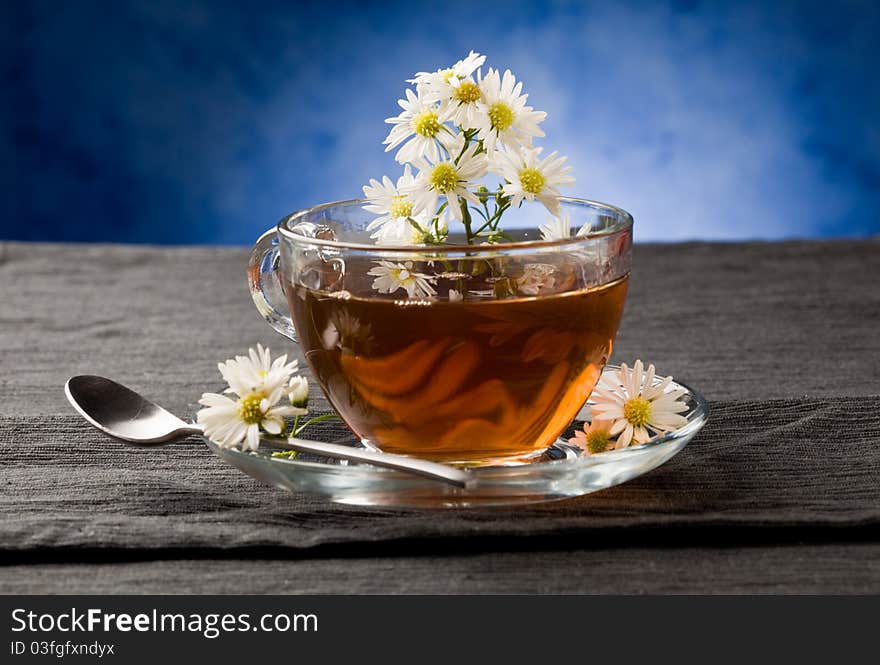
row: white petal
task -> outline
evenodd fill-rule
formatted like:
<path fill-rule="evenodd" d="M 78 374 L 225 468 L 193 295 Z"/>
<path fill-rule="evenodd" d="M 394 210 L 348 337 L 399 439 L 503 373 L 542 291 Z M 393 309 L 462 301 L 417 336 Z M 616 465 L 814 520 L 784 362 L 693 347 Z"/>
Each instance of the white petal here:
<path fill-rule="evenodd" d="M 204 393 L 198 403 L 210 407 L 220 407 L 233 405 L 236 403 L 229 398 L 223 395 L 214 393 Z"/>
<path fill-rule="evenodd" d="M 278 420 L 274 419 L 264 419 L 261 424 L 264 430 L 269 433 L 276 435 L 281 433 L 282 429 L 283 421 Z"/>
<path fill-rule="evenodd" d="M 674 414 L 668 414 L 661 416 L 656 416 L 652 418 L 649 424 L 658 426 L 664 429 L 676 429 L 684 426 L 688 422 L 686 417 Z"/>
<path fill-rule="evenodd" d="M 621 434 L 618 440 L 620 446 L 624 448 L 629 446 L 633 436 L 634 430 L 632 424 L 626 421 L 622 422 L 626 422 L 626 426 L 624 430 Z"/>
<path fill-rule="evenodd" d="M 650 364 L 647 371 L 642 384 L 643 388 L 643 395 L 646 389 L 650 389 L 653 385 L 654 380 L 655 376 L 655 366 L 652 364 Z"/>
<path fill-rule="evenodd" d="M 631 426 L 624 418 L 619 420 L 615 421 L 613 425 L 609 428 L 609 436 L 615 436 L 621 433 L 626 428 Z"/>
<path fill-rule="evenodd" d="M 308 410 L 309 409 L 291 406 L 276 406 L 269 411 L 269 415 L 274 416 L 302 416 L 308 414 Z"/>
<path fill-rule="evenodd" d="M 643 364 L 641 359 L 637 359 L 634 365 L 632 375 L 633 395 L 639 394 L 641 392 L 643 385 Z"/>
<path fill-rule="evenodd" d="M 246 438 L 247 448 L 250 450 L 257 450 L 259 446 L 259 426 L 256 424 L 252 424 L 248 426 Z"/>
<path fill-rule="evenodd" d="M 672 376 L 666 376 L 657 386 L 649 387 L 643 392 L 643 396 L 647 399 L 651 400 L 658 396 L 663 394 L 671 382 L 672 380 Z"/>

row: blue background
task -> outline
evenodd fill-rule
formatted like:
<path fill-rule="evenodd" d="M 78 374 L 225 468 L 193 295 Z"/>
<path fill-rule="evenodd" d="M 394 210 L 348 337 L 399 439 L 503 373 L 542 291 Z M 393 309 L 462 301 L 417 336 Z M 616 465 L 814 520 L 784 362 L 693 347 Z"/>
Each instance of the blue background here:
<path fill-rule="evenodd" d="M 413 72 L 452 64 L 472 48 L 488 55 L 491 66 L 510 68 L 524 81 L 532 105 L 549 113 L 543 145 L 569 155 L 578 182 L 568 193 L 618 204 L 635 214 L 639 240 L 770 238 L 871 235 L 880 231 L 880 8 L 879 2 L 528 2 L 337 3 L 249 2 L 22 2 L 5 0 L 0 11 L 0 183 L 0 239 L 248 244 L 286 212 L 320 202 L 357 196 L 366 179 L 399 170 L 380 144 L 407 79 Z"/>

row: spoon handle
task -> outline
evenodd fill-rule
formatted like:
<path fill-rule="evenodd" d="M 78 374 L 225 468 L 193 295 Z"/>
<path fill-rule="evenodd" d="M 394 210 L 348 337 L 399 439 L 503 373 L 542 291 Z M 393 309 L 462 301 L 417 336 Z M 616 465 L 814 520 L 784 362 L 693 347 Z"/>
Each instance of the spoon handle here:
<path fill-rule="evenodd" d="M 459 487 L 466 487 L 472 477 L 468 472 L 451 466 L 420 459 L 388 453 L 376 452 L 343 445 L 293 438 L 289 438 L 286 443 L 273 441 L 274 445 L 281 445 L 300 452 L 312 453 L 329 457 L 358 462 L 365 462 L 375 466 L 391 468 L 447 483 Z"/>
<path fill-rule="evenodd" d="M 374 466 L 389 468 L 410 473 L 464 488 L 468 485 L 472 478 L 468 472 L 451 466 L 411 457 L 356 448 L 349 446 L 288 437 L 287 441 L 272 439 L 272 445 L 302 452 L 316 454 L 336 459 L 368 463 Z M 190 433 L 203 433 L 199 424 L 193 424 L 189 429 Z"/>

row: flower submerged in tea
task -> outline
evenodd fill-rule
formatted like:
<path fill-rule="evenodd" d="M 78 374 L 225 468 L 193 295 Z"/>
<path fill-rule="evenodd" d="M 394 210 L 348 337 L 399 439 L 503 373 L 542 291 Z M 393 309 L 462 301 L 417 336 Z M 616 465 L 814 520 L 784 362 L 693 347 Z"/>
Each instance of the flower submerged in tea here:
<path fill-rule="evenodd" d="M 338 309 L 333 312 L 326 327 L 321 333 L 322 343 L 326 349 L 339 349 L 351 353 L 369 353 L 374 341 L 371 324 L 365 323 L 345 309 Z"/>
<path fill-rule="evenodd" d="M 421 298 L 433 296 L 437 293 L 432 284 L 435 278 L 421 273 L 415 272 L 411 260 L 404 263 L 396 263 L 385 261 L 381 261 L 366 274 L 376 277 L 371 286 L 380 293 L 391 294 L 401 289 L 405 290 L 409 297 Z"/>
<path fill-rule="evenodd" d="M 517 290 L 524 295 L 535 296 L 541 293 L 549 291 L 553 288 L 556 282 L 556 269 L 553 265 L 538 263 L 529 263 L 524 266 L 522 275 L 516 281 Z"/>

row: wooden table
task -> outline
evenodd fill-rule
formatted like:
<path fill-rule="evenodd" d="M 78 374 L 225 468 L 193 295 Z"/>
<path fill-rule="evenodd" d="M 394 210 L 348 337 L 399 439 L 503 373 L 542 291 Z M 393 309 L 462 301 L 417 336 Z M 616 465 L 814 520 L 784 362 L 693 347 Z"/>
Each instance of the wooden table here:
<path fill-rule="evenodd" d="M 218 385 L 216 363 L 258 342 L 292 351 L 258 316 L 245 289 L 246 249 L 0 243 L 0 592 L 13 593 L 636 592 L 879 592 L 880 574 L 880 240 L 636 246 L 630 295 L 614 358 L 618 363 L 640 357 L 702 391 L 713 402 L 710 422 L 697 438 L 670 463 L 630 483 L 582 498 L 532 507 L 429 512 L 341 507 L 258 484 L 217 459 L 196 439 L 161 449 L 135 449 L 106 438 L 79 419 L 64 399 L 62 384 L 71 374 L 94 373 L 115 377 L 185 416 L 204 389 Z M 327 405 L 315 391 L 318 410 Z"/>

